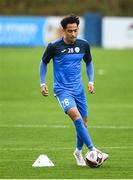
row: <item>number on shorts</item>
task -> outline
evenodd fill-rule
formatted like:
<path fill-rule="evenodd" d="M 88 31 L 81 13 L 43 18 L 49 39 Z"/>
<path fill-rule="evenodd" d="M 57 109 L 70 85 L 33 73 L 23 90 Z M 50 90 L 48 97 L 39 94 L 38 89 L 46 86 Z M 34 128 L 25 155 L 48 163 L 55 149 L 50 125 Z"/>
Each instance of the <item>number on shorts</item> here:
<path fill-rule="evenodd" d="M 62 105 L 64 108 L 69 105 L 69 103 L 68 99 L 63 99 L 65 100 L 61 101 Z"/>

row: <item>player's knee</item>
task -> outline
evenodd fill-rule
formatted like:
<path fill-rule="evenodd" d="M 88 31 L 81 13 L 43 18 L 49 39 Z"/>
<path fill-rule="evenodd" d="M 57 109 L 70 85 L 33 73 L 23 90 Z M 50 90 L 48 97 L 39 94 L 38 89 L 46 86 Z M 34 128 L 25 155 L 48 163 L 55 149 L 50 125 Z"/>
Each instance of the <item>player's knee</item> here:
<path fill-rule="evenodd" d="M 76 109 L 78 108 L 73 107 L 75 108 L 71 108 L 71 109 L 67 111 L 67 113 L 72 120 L 75 120 L 80 118 L 81 116 L 78 110 Z"/>

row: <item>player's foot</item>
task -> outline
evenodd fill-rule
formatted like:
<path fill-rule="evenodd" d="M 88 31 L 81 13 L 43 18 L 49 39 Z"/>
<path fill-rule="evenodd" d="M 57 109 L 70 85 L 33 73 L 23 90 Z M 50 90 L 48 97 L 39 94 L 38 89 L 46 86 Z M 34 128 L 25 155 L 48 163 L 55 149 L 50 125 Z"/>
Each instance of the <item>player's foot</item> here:
<path fill-rule="evenodd" d="M 86 166 L 85 160 L 84 159 L 82 153 L 76 150 L 75 150 L 73 154 L 76 160 L 77 165 L 80 166 Z"/>
<path fill-rule="evenodd" d="M 109 155 L 105 153 L 102 152 L 103 157 L 102 162 L 106 161 L 108 159 Z"/>

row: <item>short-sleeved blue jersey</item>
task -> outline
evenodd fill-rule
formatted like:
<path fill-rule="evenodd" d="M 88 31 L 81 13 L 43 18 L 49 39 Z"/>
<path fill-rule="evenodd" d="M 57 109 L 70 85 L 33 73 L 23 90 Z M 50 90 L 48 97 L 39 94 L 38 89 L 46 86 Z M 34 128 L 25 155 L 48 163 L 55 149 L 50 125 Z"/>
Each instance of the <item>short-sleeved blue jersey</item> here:
<path fill-rule="evenodd" d="M 49 63 L 51 59 L 53 59 L 54 73 L 54 90 L 55 94 L 59 94 L 62 91 L 67 91 L 75 93 L 78 93 L 83 88 L 81 74 L 81 65 L 82 59 L 87 63 L 91 62 L 92 58 L 91 57 L 90 49 L 89 45 L 87 41 L 81 39 L 77 39 L 74 43 L 69 45 L 64 42 L 63 38 L 61 38 L 49 44 L 46 49 L 42 58 L 42 60 L 45 64 Z"/>

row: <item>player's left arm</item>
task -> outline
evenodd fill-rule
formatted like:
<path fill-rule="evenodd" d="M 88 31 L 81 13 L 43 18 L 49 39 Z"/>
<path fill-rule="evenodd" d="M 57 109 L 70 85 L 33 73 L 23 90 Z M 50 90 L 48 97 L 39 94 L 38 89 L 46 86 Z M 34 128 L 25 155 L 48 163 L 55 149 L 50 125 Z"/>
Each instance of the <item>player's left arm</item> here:
<path fill-rule="evenodd" d="M 91 61 L 89 62 L 87 62 L 86 65 L 86 70 L 88 78 L 88 91 L 91 93 L 95 93 L 94 84 L 94 69 L 93 62 Z"/>
<path fill-rule="evenodd" d="M 91 55 L 89 43 L 86 41 L 85 44 L 85 53 L 83 59 L 86 64 L 86 70 L 88 78 L 88 90 L 90 93 L 94 93 L 95 92 L 94 87 L 94 69 L 92 60 L 92 56 Z"/>

